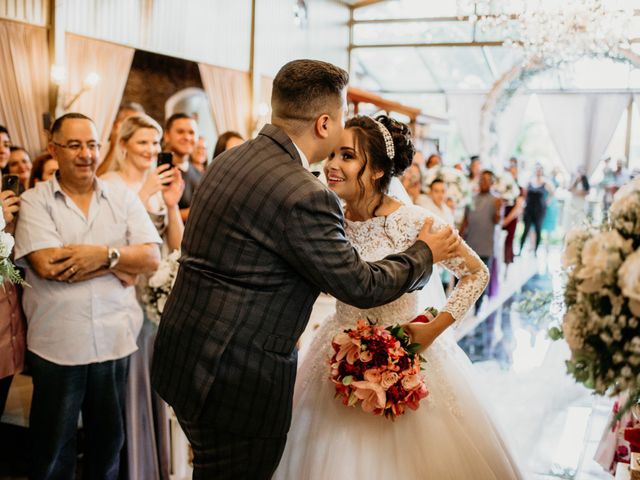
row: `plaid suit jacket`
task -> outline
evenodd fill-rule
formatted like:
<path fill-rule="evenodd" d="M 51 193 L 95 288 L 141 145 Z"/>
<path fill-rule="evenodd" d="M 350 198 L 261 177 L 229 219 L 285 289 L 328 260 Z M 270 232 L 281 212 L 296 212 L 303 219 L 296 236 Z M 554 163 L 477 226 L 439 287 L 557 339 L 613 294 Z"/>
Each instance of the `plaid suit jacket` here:
<path fill-rule="evenodd" d="M 219 156 L 209 168 L 197 190 L 186 225 L 180 269 L 172 292 L 166 304 L 156 339 L 152 370 L 152 382 L 155 389 L 173 408 L 180 419 L 215 425 L 224 431 L 262 437 L 284 436 L 289 428 L 297 358 L 296 342 L 307 324 L 314 302 L 322 290 L 345 302 L 363 308 L 378 306 L 425 285 L 431 273 L 432 255 L 425 243 L 419 241 L 406 251 L 373 263 L 363 261 L 345 237 L 343 213 L 338 198 L 301 165 L 300 157 L 291 139 L 278 127 L 267 124 L 257 137 Z"/>

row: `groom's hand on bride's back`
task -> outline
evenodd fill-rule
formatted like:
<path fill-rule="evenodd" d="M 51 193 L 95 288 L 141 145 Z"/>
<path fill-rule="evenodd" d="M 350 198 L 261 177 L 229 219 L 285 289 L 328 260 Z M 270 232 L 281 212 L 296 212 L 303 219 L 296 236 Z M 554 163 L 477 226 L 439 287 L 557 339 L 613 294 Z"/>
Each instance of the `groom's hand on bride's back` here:
<path fill-rule="evenodd" d="M 429 217 L 426 220 L 417 238 L 427 244 L 431 250 L 434 264 L 450 258 L 454 257 L 461 240 L 458 232 L 448 225 L 433 232 L 433 218 Z"/>

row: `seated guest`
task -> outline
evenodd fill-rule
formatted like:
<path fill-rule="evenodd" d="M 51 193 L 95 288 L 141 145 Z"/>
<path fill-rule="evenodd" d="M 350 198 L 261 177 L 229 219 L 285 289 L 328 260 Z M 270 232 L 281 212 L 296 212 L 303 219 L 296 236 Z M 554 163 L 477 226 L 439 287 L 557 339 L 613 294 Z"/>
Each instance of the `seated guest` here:
<path fill-rule="evenodd" d="M 213 158 L 214 159 L 223 152 L 243 143 L 244 143 L 244 140 L 240 134 L 236 132 L 232 131 L 227 131 L 219 136 L 214 149 Z"/>
<path fill-rule="evenodd" d="M 21 372 L 24 364 L 26 337 L 26 327 L 18 293 L 18 287 L 6 280 L 0 289 L 0 417 L 4 410 L 13 376 Z M 0 216 L 0 229 L 8 233 L 13 233 L 21 199 L 11 190 L 0 191 L 0 203 L 2 210 L 2 216 Z M 6 128 L 3 133 L 9 138 Z M 0 152 L 4 147 L 0 143 Z"/>
<path fill-rule="evenodd" d="M 114 156 L 119 128 L 121 124 L 127 117 L 141 113 L 145 113 L 144 108 L 139 104 L 135 102 L 129 102 L 121 105 L 119 108 L 110 133 L 107 151 L 104 155 L 102 161 L 98 167 L 96 174 L 100 176 L 113 168 Z"/>
<path fill-rule="evenodd" d="M 53 158 L 49 152 L 46 152 L 39 155 L 34 159 L 29 184 L 29 188 L 33 188 L 37 183 L 49 180 L 53 176 L 54 176 L 58 169 L 58 162 Z"/>
<path fill-rule="evenodd" d="M 10 153 L 11 141 L 7 128 L 1 125 L 0 126 L 0 169 L 4 169 L 8 162 Z"/>
<path fill-rule="evenodd" d="M 3 172 L 8 174 L 17 175 L 21 185 L 21 192 L 29 188 L 29 184 L 32 168 L 32 163 L 29 155 L 23 147 L 13 146 L 10 149 L 10 156 L 7 164 Z"/>
<path fill-rule="evenodd" d="M 189 160 L 190 156 L 194 153 L 195 145 L 198 134 L 198 127 L 196 121 L 193 117 L 183 113 L 175 113 L 167 120 L 163 137 L 165 149 L 173 154 L 173 165 L 177 167 L 181 170 L 184 183 L 184 190 L 179 204 L 182 221 L 186 221 L 194 193 L 202 177 L 202 173 L 195 168 Z"/>
<path fill-rule="evenodd" d="M 207 165 L 207 150 L 206 139 L 203 137 L 199 137 L 195 147 L 194 152 L 190 157 L 190 162 L 200 173 L 204 173 Z"/>
<path fill-rule="evenodd" d="M 107 183 L 95 177 L 100 147 L 95 125 L 91 119 L 79 113 L 70 113 L 54 120 L 48 150 L 59 163 L 59 174 L 29 190 L 22 196 L 20 216 L 16 230 L 16 259 L 26 267 L 26 281 L 32 286 L 24 291 L 23 306 L 28 323 L 27 344 L 27 359 L 33 379 L 33 396 L 29 422 L 32 438 L 31 479 L 75 478 L 76 460 L 76 432 L 80 411 L 86 436 L 84 478 L 118 479 L 119 459 L 124 440 L 123 401 L 129 356 L 137 349 L 136 341 L 144 318 L 133 285 L 136 275 L 153 272 L 159 265 L 161 240 L 142 204 L 135 194 L 125 187 Z"/>
<path fill-rule="evenodd" d="M 447 187 L 445 183 L 442 179 L 437 178 L 430 183 L 429 191 L 427 195 L 421 195 L 417 204 L 428 210 L 447 223 L 454 226 L 454 212 L 447 204 Z"/>
<path fill-rule="evenodd" d="M 118 136 L 114 159 L 115 169 L 99 177 L 105 181 L 127 187 L 138 196 L 163 240 L 164 253 L 180 248 L 184 227 L 178 206 L 184 185 L 178 168 L 167 165 L 155 166 L 160 147 L 162 129 L 156 121 L 143 113 L 128 117 L 122 122 Z M 168 407 L 150 388 L 150 367 L 154 341 L 157 328 L 146 316 L 137 342 L 139 349 L 130 356 L 128 382 L 125 401 L 126 435 L 128 479 L 157 479 L 169 477 L 170 444 Z M 142 287 L 148 283 L 148 278 L 140 276 L 137 286 Z M 142 288 L 138 288 L 138 299 L 142 306 Z"/>

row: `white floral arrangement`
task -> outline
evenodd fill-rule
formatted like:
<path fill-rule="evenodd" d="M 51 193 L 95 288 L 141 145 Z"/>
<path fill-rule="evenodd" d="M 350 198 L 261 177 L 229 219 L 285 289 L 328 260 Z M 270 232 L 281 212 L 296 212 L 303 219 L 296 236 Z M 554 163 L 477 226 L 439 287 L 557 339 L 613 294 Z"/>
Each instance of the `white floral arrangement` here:
<path fill-rule="evenodd" d="M 443 181 L 447 187 L 447 196 L 453 198 L 457 208 L 463 208 L 471 205 L 472 199 L 472 187 L 470 181 L 464 173 L 454 168 L 440 165 L 426 170 L 423 174 L 422 187 L 423 191 L 428 192 L 430 185 L 434 180 L 439 179 Z"/>
<path fill-rule="evenodd" d="M 26 283 L 22 278 L 19 272 L 11 260 L 10 257 L 14 247 L 15 243 L 14 237 L 10 234 L 0 230 L 0 283 L 4 283 L 5 280 L 15 284 L 26 285 Z"/>
<path fill-rule="evenodd" d="M 520 188 L 513 176 L 509 171 L 505 171 L 496 176 L 496 181 L 493 186 L 493 189 L 499 197 L 509 204 L 513 204 L 520 195 Z"/>
<path fill-rule="evenodd" d="M 599 227 L 589 226 L 572 230 L 567 234 L 562 259 L 563 266 L 566 272 L 566 285 L 564 293 L 566 309 L 561 326 L 550 329 L 550 336 L 555 339 L 564 337 L 571 351 L 571 359 L 567 361 L 568 372 L 578 381 L 599 394 L 617 395 L 622 392 L 629 392 L 629 401 L 621 411 L 620 415 L 640 400 L 640 178 L 626 185 L 615 195 L 608 221 Z"/>
<path fill-rule="evenodd" d="M 157 325 L 159 324 L 166 302 L 175 282 L 179 266 L 178 261 L 181 255 L 180 250 L 175 250 L 161 261 L 159 266 L 155 273 L 149 277 L 148 282 L 144 289 L 142 296 L 143 301 L 147 315 L 150 321 Z"/>

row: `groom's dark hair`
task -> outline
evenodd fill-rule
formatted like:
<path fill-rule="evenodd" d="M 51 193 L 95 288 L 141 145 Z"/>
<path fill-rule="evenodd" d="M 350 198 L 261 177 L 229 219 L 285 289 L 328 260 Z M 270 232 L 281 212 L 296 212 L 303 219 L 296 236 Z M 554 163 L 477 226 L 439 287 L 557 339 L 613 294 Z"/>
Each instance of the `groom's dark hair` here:
<path fill-rule="evenodd" d="M 349 76 L 345 70 L 326 62 L 304 59 L 291 61 L 283 66 L 274 79 L 271 99 L 272 115 L 274 119 L 290 123 L 305 124 L 311 122 L 324 113 L 328 113 L 328 109 L 338 107 L 341 100 L 341 93 L 348 84 Z"/>

